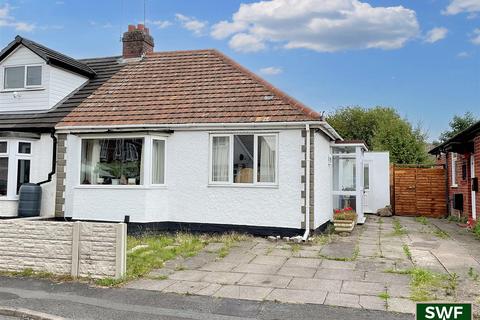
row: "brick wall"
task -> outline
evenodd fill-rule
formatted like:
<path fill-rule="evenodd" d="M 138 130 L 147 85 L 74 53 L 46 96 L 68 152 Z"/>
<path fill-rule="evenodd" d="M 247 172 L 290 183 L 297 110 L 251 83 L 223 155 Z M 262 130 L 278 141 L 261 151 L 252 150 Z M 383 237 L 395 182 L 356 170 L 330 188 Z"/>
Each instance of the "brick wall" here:
<path fill-rule="evenodd" d="M 474 139 L 475 160 L 475 176 L 480 178 L 480 135 Z M 479 220 L 480 216 L 480 192 L 476 192 L 476 212 L 477 220 Z"/>
<path fill-rule="evenodd" d="M 450 187 L 449 189 L 451 213 L 454 214 L 460 214 L 465 217 L 471 217 L 471 195 L 470 172 L 470 154 L 457 154 L 457 164 L 455 169 L 456 173 L 456 179 L 457 187 L 452 186 L 452 153 L 447 153 L 449 183 Z M 459 212 L 453 209 L 453 202 L 454 194 L 459 194 L 459 193 L 463 194 L 464 208 L 463 212 Z M 463 179 L 462 174 L 462 167 L 465 163 L 467 171 L 466 174 L 466 179 Z"/>
<path fill-rule="evenodd" d="M 126 224 L 79 222 L 64 222 L 16 219 L 0 221 L 0 271 L 18 271 L 29 269 L 57 274 L 97 278 L 104 278 L 108 277 L 117 278 L 124 276 L 126 265 Z"/>

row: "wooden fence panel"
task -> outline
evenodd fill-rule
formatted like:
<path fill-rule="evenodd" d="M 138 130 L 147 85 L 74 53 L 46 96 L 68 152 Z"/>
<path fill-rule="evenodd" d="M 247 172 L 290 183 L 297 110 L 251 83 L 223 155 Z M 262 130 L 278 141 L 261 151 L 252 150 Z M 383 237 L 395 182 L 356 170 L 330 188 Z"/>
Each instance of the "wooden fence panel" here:
<path fill-rule="evenodd" d="M 391 171 L 391 181 L 393 193 L 392 197 L 394 210 L 396 215 L 413 216 L 440 217 L 445 216 L 447 212 L 446 193 L 446 170 L 442 167 L 414 167 L 392 166 Z"/>

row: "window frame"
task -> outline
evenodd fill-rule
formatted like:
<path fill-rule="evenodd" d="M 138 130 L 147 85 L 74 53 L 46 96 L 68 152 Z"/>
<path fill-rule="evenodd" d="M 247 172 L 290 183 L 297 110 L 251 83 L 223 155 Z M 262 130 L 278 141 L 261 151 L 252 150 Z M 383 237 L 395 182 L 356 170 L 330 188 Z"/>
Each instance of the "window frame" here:
<path fill-rule="evenodd" d="M 78 168 L 76 175 L 76 181 L 74 184 L 74 189 L 156 189 L 162 189 L 167 187 L 168 166 L 167 165 L 168 135 L 156 134 L 107 134 L 79 135 L 78 154 L 77 158 Z M 82 148 L 83 140 L 91 140 L 94 139 L 143 139 L 142 154 L 142 161 L 141 165 L 143 169 L 141 173 L 141 184 L 137 185 L 114 185 L 92 184 L 81 184 L 81 178 Z M 152 179 L 153 141 L 154 139 L 165 141 L 165 166 L 164 170 L 165 174 L 164 180 L 164 184 L 153 184 Z"/>
<path fill-rule="evenodd" d="M 149 185 L 155 187 L 163 187 L 167 185 L 167 139 L 166 137 L 156 136 L 152 136 L 150 140 L 150 145 L 151 143 L 150 150 L 151 150 L 150 155 L 150 168 L 149 179 L 150 177 Z M 165 141 L 164 142 L 164 177 L 163 182 L 162 184 L 154 183 L 153 182 L 153 165 L 154 149 L 153 145 L 155 140 Z"/>
<path fill-rule="evenodd" d="M 36 63 L 34 64 L 9 65 L 7 65 L 2 67 L 3 70 L 2 75 L 2 91 L 9 92 L 9 91 L 30 90 L 35 90 L 42 89 L 44 88 L 43 83 L 44 85 L 44 70 L 45 64 Z M 7 84 L 6 75 L 6 70 L 9 68 L 15 68 L 18 67 L 23 67 L 24 71 L 24 76 L 23 87 L 13 88 L 6 88 L 6 82 Z M 27 73 L 28 67 L 35 67 L 37 66 L 41 68 L 41 80 L 40 85 L 27 85 Z"/>
<path fill-rule="evenodd" d="M 0 153 L 0 157 L 4 158 L 4 157 L 8 158 L 7 195 L 0 195 L 0 200 L 18 200 L 19 196 L 17 192 L 18 164 L 20 160 L 26 160 L 30 161 L 29 178 L 29 182 L 31 182 L 34 169 L 34 161 L 35 145 L 34 141 L 30 140 L 20 139 L 0 139 L 1 142 L 7 142 L 7 153 Z M 19 143 L 25 143 L 30 143 L 31 150 L 30 154 L 18 153 Z"/>
<path fill-rule="evenodd" d="M 209 141 L 208 182 L 209 186 L 238 187 L 278 187 L 279 183 L 279 132 L 234 132 L 232 133 L 210 133 Z M 253 173 L 253 183 L 236 183 L 233 181 L 234 149 L 234 135 L 250 135 L 254 136 Z M 271 136 L 275 137 L 275 181 L 273 182 L 258 182 L 258 136 Z M 222 181 L 213 181 L 213 138 L 216 137 L 229 137 L 229 155 L 228 182 Z"/>
<path fill-rule="evenodd" d="M 457 171 L 456 169 L 458 161 L 458 154 L 452 152 L 451 155 L 452 155 L 451 160 L 451 175 L 452 179 L 451 183 L 451 187 L 455 188 L 458 187 Z"/>

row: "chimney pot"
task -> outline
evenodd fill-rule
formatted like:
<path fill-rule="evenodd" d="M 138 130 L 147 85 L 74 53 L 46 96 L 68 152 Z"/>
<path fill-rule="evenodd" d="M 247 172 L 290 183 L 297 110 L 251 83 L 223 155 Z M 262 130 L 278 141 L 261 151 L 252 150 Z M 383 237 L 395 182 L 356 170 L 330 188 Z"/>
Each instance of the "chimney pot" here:
<path fill-rule="evenodd" d="M 135 25 L 128 25 L 128 31 L 130 32 L 135 30 L 136 29 Z"/>
<path fill-rule="evenodd" d="M 144 30 L 144 24 L 138 24 L 137 27 L 138 30 Z"/>

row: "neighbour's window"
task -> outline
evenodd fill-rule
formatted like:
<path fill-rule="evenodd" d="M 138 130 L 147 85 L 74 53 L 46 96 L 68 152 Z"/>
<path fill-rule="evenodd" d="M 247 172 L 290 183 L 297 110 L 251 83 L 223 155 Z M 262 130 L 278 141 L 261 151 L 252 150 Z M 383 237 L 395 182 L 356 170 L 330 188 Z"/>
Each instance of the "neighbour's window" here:
<path fill-rule="evenodd" d="M 19 190 L 22 184 L 31 182 L 30 181 L 30 160 L 26 159 L 20 159 L 18 160 L 17 173 L 17 187 L 16 191 L 18 195 L 19 191 Z"/>
<path fill-rule="evenodd" d="M 19 142 L 18 151 L 18 153 L 23 154 L 30 154 L 31 152 L 31 143 L 27 142 Z"/>
<path fill-rule="evenodd" d="M 369 190 L 370 188 L 370 173 L 369 163 L 365 163 L 364 166 L 364 190 Z"/>
<path fill-rule="evenodd" d="M 81 184 L 108 185 L 139 185 L 143 183 L 142 178 L 142 153 L 144 140 L 141 138 L 120 138 L 116 139 L 85 139 L 82 141 L 81 164 Z"/>
<path fill-rule="evenodd" d="M 216 135 L 212 136 L 211 151 L 211 183 L 217 183 L 252 184 L 262 184 L 260 183 L 273 184 L 277 182 L 277 135 L 273 134 L 237 134 L 235 135 Z"/>
<path fill-rule="evenodd" d="M 8 177 L 8 157 L 0 156 L 0 196 L 5 196 L 7 195 Z"/>
<path fill-rule="evenodd" d="M 452 153 L 451 167 L 452 185 L 452 186 L 456 187 L 457 185 L 457 169 L 456 171 L 457 163 L 457 153 Z"/>
<path fill-rule="evenodd" d="M 153 139 L 152 162 L 152 184 L 156 184 L 158 185 L 165 184 L 165 140 Z"/>
<path fill-rule="evenodd" d="M 17 66 L 13 67 L 4 67 L 4 89 L 20 89 L 33 87 L 37 87 L 42 85 L 42 66 Z"/>
<path fill-rule="evenodd" d="M 0 196 L 6 196 L 11 199 L 16 199 L 16 197 L 22 184 L 30 182 L 32 145 L 30 142 L 21 142 L 14 140 L 9 140 L 7 141 L 0 141 Z M 8 181 L 12 182 L 10 190 L 8 187 Z M 9 171 L 9 164 L 11 167 Z"/>

